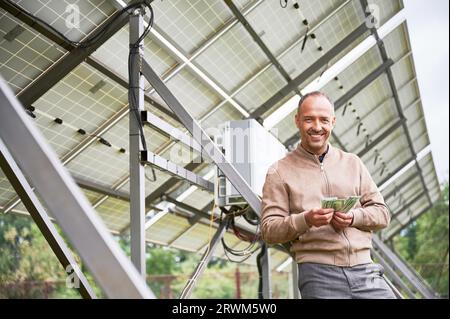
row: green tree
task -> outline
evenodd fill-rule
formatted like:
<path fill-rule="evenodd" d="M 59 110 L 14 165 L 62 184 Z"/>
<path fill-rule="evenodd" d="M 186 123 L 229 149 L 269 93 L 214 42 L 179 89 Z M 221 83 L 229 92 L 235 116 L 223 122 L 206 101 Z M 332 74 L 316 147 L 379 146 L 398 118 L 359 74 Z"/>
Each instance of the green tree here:
<path fill-rule="evenodd" d="M 185 254 L 181 251 L 176 250 L 165 247 L 160 247 L 156 246 L 147 248 L 147 260 L 146 265 L 149 278 L 147 282 L 150 287 L 157 296 L 158 297 L 168 297 L 164 295 L 166 286 L 171 284 L 171 282 L 177 273 L 179 273 L 181 269 L 181 264 L 186 258 Z"/>
<path fill-rule="evenodd" d="M 234 278 L 235 264 L 213 257 L 208 266 L 200 277 L 198 277 L 191 295 L 191 298 L 196 299 L 209 299 L 213 298 L 226 299 L 235 298 L 236 292 L 235 282 Z M 177 280 L 173 283 L 174 297 L 179 297 L 199 262 L 201 258 L 201 254 L 190 253 L 180 266 Z"/>
<path fill-rule="evenodd" d="M 417 230 L 418 224 L 416 223 L 412 223 L 410 227 L 409 226 L 408 231 L 405 236 L 407 239 L 407 251 L 408 257 L 410 260 L 414 260 L 415 254 L 416 254 L 418 249 L 417 242 Z"/>
<path fill-rule="evenodd" d="M 448 298 L 449 292 L 448 272 L 449 268 L 449 193 L 448 195 L 449 186 L 447 181 L 442 186 L 441 196 L 436 202 L 430 210 L 426 212 L 412 224 L 402 233 L 394 239 L 394 244 L 395 248 L 421 275 L 441 296 Z"/>
<path fill-rule="evenodd" d="M 53 291 L 53 283 L 59 281 L 61 277 L 65 275 L 61 266 L 49 248 L 47 243 L 37 227 L 31 219 L 7 214 L 0 217 L 0 284 L 1 282 L 0 295 L 1 298 L 45 298 L 50 296 Z"/>
<path fill-rule="evenodd" d="M 0 298 L 80 298 L 78 290 L 66 286 L 66 282 L 67 274 L 49 246 L 45 238 L 31 218 L 9 214 L 0 214 Z M 75 259 L 79 265 L 97 296 L 102 297 L 102 292 L 96 285 L 88 271 L 85 268 L 77 254 L 73 253 Z M 62 232 L 56 227 L 61 235 Z"/>

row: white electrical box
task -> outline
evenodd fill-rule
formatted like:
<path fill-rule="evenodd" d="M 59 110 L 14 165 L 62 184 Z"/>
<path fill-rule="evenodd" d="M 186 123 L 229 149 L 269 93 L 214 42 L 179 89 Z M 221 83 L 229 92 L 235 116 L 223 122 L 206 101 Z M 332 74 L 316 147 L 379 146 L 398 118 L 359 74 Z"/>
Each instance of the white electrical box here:
<path fill-rule="evenodd" d="M 274 163 L 285 156 L 287 151 L 283 144 L 254 119 L 247 120 L 229 121 L 218 127 L 220 132 L 215 138 L 215 142 L 221 150 L 226 158 L 235 168 L 246 181 L 254 192 L 258 195 L 262 197 L 262 190 L 268 168 Z M 216 205 L 223 206 L 245 204 L 246 202 L 230 182 L 218 168 L 217 170 L 217 178 L 215 178 L 215 197 Z"/>

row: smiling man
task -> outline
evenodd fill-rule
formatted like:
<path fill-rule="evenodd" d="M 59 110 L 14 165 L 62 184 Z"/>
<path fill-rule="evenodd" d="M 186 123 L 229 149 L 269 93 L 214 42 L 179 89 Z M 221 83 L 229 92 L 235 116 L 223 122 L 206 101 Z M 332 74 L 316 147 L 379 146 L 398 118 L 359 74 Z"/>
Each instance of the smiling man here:
<path fill-rule="evenodd" d="M 263 190 L 262 211 L 262 237 L 269 244 L 290 242 L 292 251 L 298 264 L 299 276 L 299 288 L 303 298 L 396 298 L 382 275 L 384 271 L 381 265 L 373 263 L 370 255 L 372 232 L 387 227 L 390 221 L 390 216 L 382 196 L 364 164 L 356 155 L 344 152 L 330 145 L 329 139 L 336 120 L 333 104 L 327 96 L 320 92 L 311 92 L 300 99 L 295 121 L 296 125 L 300 132 L 301 142 L 298 147 L 284 158 L 272 165 L 267 174 Z M 328 197 L 346 198 L 350 196 L 360 196 L 360 201 L 355 208 L 346 213 L 321 208 L 321 198 Z"/>

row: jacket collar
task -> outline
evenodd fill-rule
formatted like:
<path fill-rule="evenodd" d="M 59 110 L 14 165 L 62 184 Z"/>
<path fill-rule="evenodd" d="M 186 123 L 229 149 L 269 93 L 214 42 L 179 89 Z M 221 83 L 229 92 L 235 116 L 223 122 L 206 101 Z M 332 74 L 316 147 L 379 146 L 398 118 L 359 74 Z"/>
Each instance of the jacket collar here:
<path fill-rule="evenodd" d="M 297 154 L 303 157 L 307 157 L 313 159 L 317 158 L 318 161 L 318 155 L 313 154 L 306 150 L 301 146 L 301 143 L 299 143 L 295 151 Z M 334 149 L 330 143 L 328 143 L 328 150 L 325 155 L 324 160 L 327 158 L 332 156 L 334 152 Z"/>

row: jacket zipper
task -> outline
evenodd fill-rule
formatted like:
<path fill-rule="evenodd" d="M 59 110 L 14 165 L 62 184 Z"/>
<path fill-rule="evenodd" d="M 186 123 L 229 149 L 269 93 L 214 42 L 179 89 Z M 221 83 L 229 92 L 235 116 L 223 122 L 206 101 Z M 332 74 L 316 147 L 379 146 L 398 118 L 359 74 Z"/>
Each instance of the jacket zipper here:
<path fill-rule="evenodd" d="M 351 247 L 350 242 L 347 236 L 346 237 L 345 228 L 342 233 L 344 238 L 346 239 L 348 246 L 347 244 L 348 250 L 347 248 L 348 256 L 348 266 L 350 266 L 350 257 Z"/>
<path fill-rule="evenodd" d="M 325 180 L 326 185 L 327 195 L 329 197 L 331 197 L 330 189 L 327 176 L 325 171 L 324 170 L 323 159 L 321 163 L 314 155 L 316 162 L 319 162 L 321 172 Z M 346 237 L 345 228 L 342 232 L 342 234 L 347 244 L 347 250 L 348 264 L 350 267 L 350 257 L 351 247 L 350 242 L 347 236 Z"/>
<path fill-rule="evenodd" d="M 319 163 L 321 173 L 324 178 L 326 186 L 327 196 L 329 197 L 331 196 L 330 191 L 328 180 L 326 174 L 324 170 L 323 161 L 321 163 L 314 155 L 314 159 Z"/>

